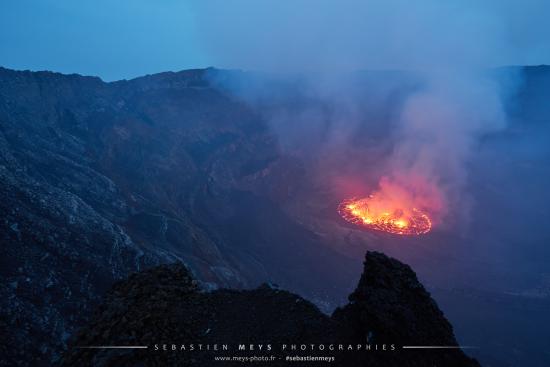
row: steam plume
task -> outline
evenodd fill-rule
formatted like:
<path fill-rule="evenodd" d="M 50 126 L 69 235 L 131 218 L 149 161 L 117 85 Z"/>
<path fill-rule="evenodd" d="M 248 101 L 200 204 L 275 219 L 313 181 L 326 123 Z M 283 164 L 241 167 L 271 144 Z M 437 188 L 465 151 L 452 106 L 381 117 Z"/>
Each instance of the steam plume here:
<path fill-rule="evenodd" d="M 280 111 L 267 116 L 273 128 L 290 147 L 299 149 L 318 138 L 331 153 L 336 150 L 357 156 L 365 151 L 349 149 L 349 144 L 361 124 L 370 121 L 363 106 L 376 101 L 387 102 L 393 93 L 407 83 L 406 77 L 387 82 L 384 74 L 370 86 L 369 93 L 355 89 L 351 72 L 360 69 L 400 69 L 413 71 L 418 85 L 409 89 L 402 100 L 389 106 L 396 114 L 385 121 L 395 122 L 396 131 L 390 155 L 379 175 L 378 187 L 369 186 L 371 190 L 388 191 L 382 196 L 409 195 L 405 199 L 426 210 L 436 217 L 436 222 L 444 219 L 449 210 L 465 202 L 463 193 L 467 175 L 466 163 L 472 156 L 478 136 L 504 128 L 505 120 L 502 99 L 506 92 L 487 69 L 498 64 L 510 54 L 506 43 L 507 21 L 491 12 L 491 8 L 474 3 L 429 1 L 418 3 L 403 1 L 378 2 L 374 1 L 315 2 L 278 3 L 269 7 L 255 1 L 239 6 L 221 6 L 208 13 L 209 19 L 199 19 L 210 52 L 227 66 L 264 70 L 274 73 L 301 73 L 307 99 L 321 100 L 323 107 L 312 102 L 302 111 Z M 258 89 L 238 90 L 257 101 Z"/>

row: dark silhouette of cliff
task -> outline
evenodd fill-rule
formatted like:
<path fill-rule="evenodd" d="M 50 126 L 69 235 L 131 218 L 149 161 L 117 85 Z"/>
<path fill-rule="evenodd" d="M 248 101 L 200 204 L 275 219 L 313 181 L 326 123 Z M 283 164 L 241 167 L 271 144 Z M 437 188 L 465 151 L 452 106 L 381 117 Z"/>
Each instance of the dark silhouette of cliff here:
<path fill-rule="evenodd" d="M 254 290 L 218 290 L 204 293 L 182 264 L 165 265 L 137 274 L 115 285 L 89 325 L 81 330 L 71 344 L 63 362 L 63 366 L 158 366 L 187 365 L 208 366 L 214 364 L 214 356 L 275 356 L 282 358 L 265 365 L 289 365 L 284 356 L 334 356 L 337 366 L 480 366 L 475 360 L 469 358 L 459 349 L 427 350 L 409 350 L 401 348 L 406 345 L 457 346 L 451 326 L 409 266 L 376 252 L 367 252 L 363 273 L 356 289 L 349 297 L 349 304 L 336 310 L 332 316 L 325 315 L 314 305 L 299 296 L 266 284 Z M 208 346 L 229 344 L 229 351 L 180 351 L 181 343 Z M 134 345 L 149 346 L 146 350 L 83 349 L 79 346 Z M 373 350 L 328 351 L 328 345 L 370 345 Z M 315 345 L 312 351 L 281 351 L 282 344 Z M 177 344 L 177 351 L 155 350 L 155 343 L 161 350 L 163 344 Z M 255 345 L 255 351 L 236 351 L 238 344 Z M 327 349 L 320 351 L 318 345 L 324 345 Z M 258 351 L 258 345 L 263 345 L 264 351 Z M 272 350 L 265 350 L 270 343 Z"/>

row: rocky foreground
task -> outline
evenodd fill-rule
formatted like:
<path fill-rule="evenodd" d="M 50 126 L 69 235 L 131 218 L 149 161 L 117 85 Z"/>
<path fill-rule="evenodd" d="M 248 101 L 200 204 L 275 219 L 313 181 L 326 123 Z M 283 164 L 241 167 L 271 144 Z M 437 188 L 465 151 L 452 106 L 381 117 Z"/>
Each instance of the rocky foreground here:
<path fill-rule="evenodd" d="M 364 264 L 364 270 L 356 290 L 349 297 L 349 303 L 328 316 L 311 303 L 299 296 L 266 284 L 256 289 L 240 291 L 223 289 L 210 292 L 203 291 L 183 264 L 163 265 L 131 276 L 115 285 L 97 311 L 90 324 L 79 332 L 72 342 L 62 362 L 62 366 L 155 366 L 186 365 L 207 366 L 215 364 L 226 365 L 232 362 L 214 362 L 215 357 L 236 356 L 276 357 L 274 361 L 264 364 L 273 366 L 287 365 L 286 356 L 332 356 L 336 359 L 330 365 L 351 366 L 479 366 L 478 362 L 468 357 L 459 349 L 419 350 L 402 349 L 404 345 L 458 346 L 451 326 L 409 266 L 378 252 L 368 252 Z M 135 345 L 148 346 L 148 349 L 85 349 L 80 346 Z M 325 362 L 296 362 L 291 365 L 319 365 Z M 294 344 L 299 348 L 302 344 L 307 346 L 306 351 L 290 350 Z M 247 351 L 238 351 L 238 344 L 245 344 Z M 211 350 L 198 351 L 199 344 Z M 222 350 L 225 343 L 229 350 Z M 331 344 L 335 350 L 329 351 Z M 171 350 L 174 343 L 176 350 Z"/>

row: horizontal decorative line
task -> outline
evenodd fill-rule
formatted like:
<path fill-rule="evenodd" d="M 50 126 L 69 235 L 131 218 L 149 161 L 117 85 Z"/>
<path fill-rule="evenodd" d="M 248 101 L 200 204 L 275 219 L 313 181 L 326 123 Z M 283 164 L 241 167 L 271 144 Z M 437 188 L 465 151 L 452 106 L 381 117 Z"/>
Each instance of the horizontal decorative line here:
<path fill-rule="evenodd" d="M 85 349 L 146 349 L 149 347 L 147 346 L 79 346 L 76 348 Z"/>
<path fill-rule="evenodd" d="M 403 349 L 476 349 L 479 347 L 471 346 L 402 346 Z"/>

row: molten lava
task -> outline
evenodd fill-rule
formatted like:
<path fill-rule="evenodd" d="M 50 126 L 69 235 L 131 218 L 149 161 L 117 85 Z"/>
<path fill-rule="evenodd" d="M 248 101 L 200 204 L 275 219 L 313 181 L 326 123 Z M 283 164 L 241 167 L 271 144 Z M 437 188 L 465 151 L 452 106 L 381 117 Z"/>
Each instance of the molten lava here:
<path fill-rule="evenodd" d="M 419 209 L 403 204 L 396 203 L 395 201 L 381 199 L 378 195 L 374 194 L 366 198 L 345 200 L 339 206 L 338 210 L 341 216 L 349 222 L 368 228 L 401 235 L 417 235 L 424 234 L 430 231 L 432 227 L 432 223 L 427 214 Z"/>

